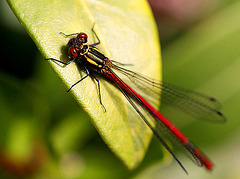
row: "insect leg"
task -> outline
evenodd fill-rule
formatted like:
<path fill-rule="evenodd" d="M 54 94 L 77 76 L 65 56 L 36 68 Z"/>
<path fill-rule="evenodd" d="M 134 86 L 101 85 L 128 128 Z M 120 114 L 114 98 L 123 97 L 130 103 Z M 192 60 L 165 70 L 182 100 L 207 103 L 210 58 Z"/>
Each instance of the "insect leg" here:
<path fill-rule="evenodd" d="M 76 59 L 74 58 L 69 58 L 71 59 L 67 62 L 63 62 L 59 60 L 53 58 L 49 58 L 44 60 L 52 60 L 60 63 L 66 65 L 68 65 Z"/>
<path fill-rule="evenodd" d="M 90 73 L 86 66 L 83 65 L 83 67 L 84 69 L 87 74 L 87 75 L 82 78 L 71 86 L 67 91 L 68 92 L 76 85 L 90 75 Z"/>
<path fill-rule="evenodd" d="M 100 44 L 100 40 L 96 33 L 94 29 L 95 24 L 94 22 L 92 29 L 92 30 L 98 41 L 99 42 L 97 42 L 93 44 L 88 45 L 90 46 L 95 46 Z"/>
<path fill-rule="evenodd" d="M 62 32 L 58 33 L 61 34 L 65 37 L 69 37 L 78 35 L 80 33 L 67 34 L 66 34 Z"/>
<path fill-rule="evenodd" d="M 92 75 L 97 82 L 98 86 L 98 90 L 99 94 L 100 103 L 103 107 L 105 112 L 106 112 L 106 109 L 102 102 L 101 94 L 100 87 L 100 83 L 97 77 L 93 74 Z"/>

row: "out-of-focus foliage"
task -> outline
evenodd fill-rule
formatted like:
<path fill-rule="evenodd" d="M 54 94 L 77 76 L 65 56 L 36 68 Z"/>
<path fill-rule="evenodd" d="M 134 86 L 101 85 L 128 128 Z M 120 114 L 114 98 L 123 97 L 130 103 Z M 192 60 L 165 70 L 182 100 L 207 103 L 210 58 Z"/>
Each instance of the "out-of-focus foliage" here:
<path fill-rule="evenodd" d="M 70 94 L 66 94 L 64 87 L 36 49 L 34 44 L 14 17 L 5 1 L 1 1 L 0 8 L 0 29 L 2 36 L 0 49 L 2 56 L 0 72 L 0 159 L 1 167 L 0 178 L 10 178 L 24 175 L 28 178 L 73 178 L 125 178 L 129 177 L 144 178 L 186 178 L 185 174 L 175 162 L 171 163 L 169 159 L 162 160 L 162 149 L 160 144 L 154 139 L 144 160 L 138 169 L 130 172 L 126 170 L 110 151 L 101 139 L 85 113 L 81 110 Z M 180 129 L 215 162 L 217 168 L 210 174 L 195 166 L 185 156 L 179 157 L 189 172 L 189 178 L 239 178 L 239 141 L 240 135 L 239 130 L 240 122 L 238 116 L 240 97 L 240 84 L 238 79 L 240 74 L 240 25 L 239 21 L 240 13 L 240 3 L 236 0 L 223 0 L 211 7 L 207 14 L 197 20 L 189 22 L 180 28 L 172 27 L 173 31 L 162 38 L 163 70 L 163 80 L 188 88 L 210 94 L 219 99 L 222 103 L 224 113 L 228 120 L 226 124 L 207 123 L 203 121 L 179 119 L 168 113 L 169 109 L 165 107 L 161 110 L 173 120 Z M 160 31 L 166 28 L 161 28 L 162 24 L 158 20 Z M 168 24 L 173 23 L 169 20 Z M 164 35 L 165 31 L 160 33 Z"/>

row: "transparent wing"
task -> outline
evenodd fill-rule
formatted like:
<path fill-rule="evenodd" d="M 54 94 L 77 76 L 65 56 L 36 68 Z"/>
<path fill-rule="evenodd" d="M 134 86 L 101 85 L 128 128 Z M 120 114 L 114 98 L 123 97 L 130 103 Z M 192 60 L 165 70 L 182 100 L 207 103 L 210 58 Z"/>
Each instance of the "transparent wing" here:
<path fill-rule="evenodd" d="M 123 68 L 115 65 L 113 68 L 119 71 L 128 77 L 130 81 L 134 84 L 135 87 L 143 97 L 147 99 L 154 105 L 156 100 L 160 100 L 164 103 L 179 109 L 184 112 L 197 118 L 215 122 L 224 122 L 227 120 L 224 116 L 219 110 L 221 106 L 219 102 L 214 98 L 198 92 L 196 92 L 179 87 L 176 86 L 169 83 L 163 82 L 158 81 L 137 73 Z"/>
<path fill-rule="evenodd" d="M 164 136 L 168 139 L 176 146 L 189 158 L 196 164 L 201 167 L 203 164 L 200 159 L 196 154 L 195 152 L 195 148 L 192 147 L 192 143 L 190 146 L 190 142 L 185 136 L 181 137 L 178 136 L 182 135 L 173 125 L 168 122 L 170 126 L 164 122 L 162 122 L 167 120 L 162 114 L 154 109 L 153 108 L 147 101 L 140 96 L 131 88 L 127 85 L 117 76 L 112 72 L 111 71 L 112 76 L 108 77 L 108 78 L 112 80 L 120 90 L 132 106 L 151 130 L 158 139 L 174 158 L 183 169 L 186 173 L 187 172 L 186 170 L 163 139 Z M 183 139 L 184 138 L 187 140 L 183 141 Z"/>

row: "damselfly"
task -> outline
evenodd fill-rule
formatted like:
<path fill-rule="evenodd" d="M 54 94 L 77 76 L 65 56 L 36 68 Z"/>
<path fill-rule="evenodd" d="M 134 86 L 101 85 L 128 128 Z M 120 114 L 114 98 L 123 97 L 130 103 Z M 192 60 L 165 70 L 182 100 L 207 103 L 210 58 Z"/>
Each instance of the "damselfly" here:
<path fill-rule="evenodd" d="M 68 91 L 71 89 L 88 76 L 92 76 L 97 81 L 101 106 L 102 105 L 105 109 L 101 99 L 100 84 L 98 78 L 93 74 L 96 73 L 103 75 L 115 85 L 119 89 L 129 102 L 136 112 L 143 120 L 152 131 L 157 138 L 170 153 L 187 174 L 186 170 L 163 139 L 163 137 L 167 137 L 173 143 L 181 150 L 199 166 L 205 166 L 207 170 L 212 170 L 213 164 L 211 160 L 199 149 L 184 135 L 142 96 L 123 81 L 113 70 L 119 71 L 128 77 L 135 85 L 150 89 L 159 92 L 159 95 L 161 90 L 161 97 L 166 102 L 174 105 L 185 111 L 198 117 L 206 118 L 209 120 L 213 120 L 219 122 L 225 121 L 225 117 L 218 109 L 218 103 L 215 98 L 209 97 L 200 93 L 188 90 L 166 83 L 156 81 L 145 76 L 121 67 L 118 62 L 112 61 L 97 49 L 96 46 L 100 44 L 100 40 L 93 29 L 93 32 L 98 40 L 98 42 L 90 45 L 87 44 L 88 37 L 87 34 L 82 32 L 68 35 L 62 33 L 65 37 L 69 37 L 71 38 L 68 43 L 69 49 L 68 47 L 70 59 L 67 63 L 53 58 L 46 59 L 55 61 L 65 65 L 75 62 L 82 67 L 86 73 L 86 75 L 74 84 L 71 87 Z M 150 120 L 140 111 L 143 110 L 152 117 Z"/>

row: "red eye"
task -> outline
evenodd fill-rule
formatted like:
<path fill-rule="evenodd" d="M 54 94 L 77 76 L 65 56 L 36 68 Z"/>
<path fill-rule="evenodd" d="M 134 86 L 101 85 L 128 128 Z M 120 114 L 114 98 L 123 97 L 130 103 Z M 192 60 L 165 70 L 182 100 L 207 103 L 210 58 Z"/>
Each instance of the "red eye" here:
<path fill-rule="evenodd" d="M 86 35 L 88 34 L 82 32 L 78 34 L 77 38 L 81 39 L 82 43 L 86 43 L 87 41 L 88 36 Z"/>
<path fill-rule="evenodd" d="M 78 34 L 78 37 L 81 38 L 88 38 L 87 34 L 82 32 Z"/>
<path fill-rule="evenodd" d="M 74 47 L 70 47 L 69 50 L 69 55 L 72 57 L 77 57 L 78 55 L 78 53 L 79 49 Z"/>

